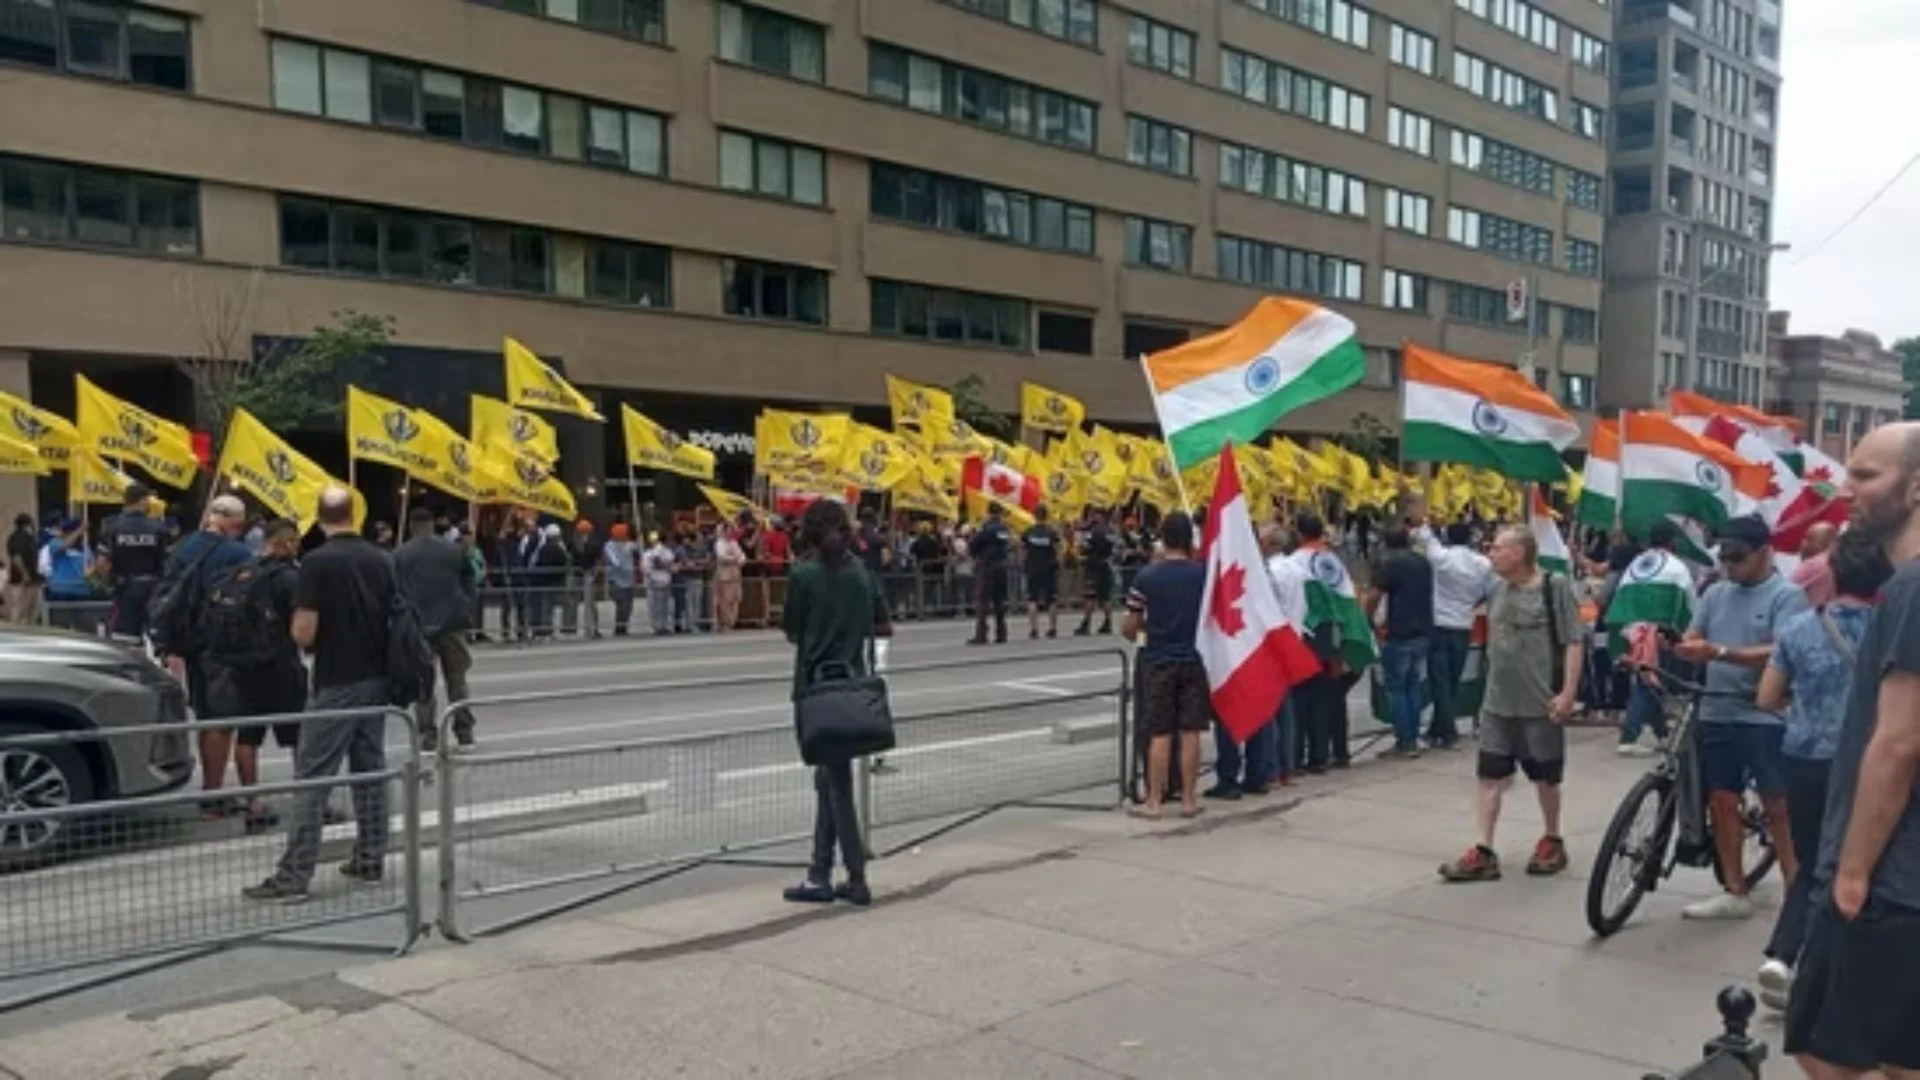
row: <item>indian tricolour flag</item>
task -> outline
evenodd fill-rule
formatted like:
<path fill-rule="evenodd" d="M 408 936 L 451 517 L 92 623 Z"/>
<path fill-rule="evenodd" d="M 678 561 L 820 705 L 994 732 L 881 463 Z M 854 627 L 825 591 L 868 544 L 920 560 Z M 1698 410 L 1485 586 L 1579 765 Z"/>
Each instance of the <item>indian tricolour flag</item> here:
<path fill-rule="evenodd" d="M 1197 462 L 1215 457 L 1225 443 L 1246 443 L 1263 436 L 1282 415 L 1333 395 L 1361 381 L 1366 364 L 1351 321 L 1340 314 L 1301 300 L 1270 297 L 1261 300 L 1237 325 L 1141 359 L 1156 409 L 1176 470 L 1183 472 Z"/>
<path fill-rule="evenodd" d="M 1592 433 L 1579 501 L 1576 510 L 1577 520 L 1588 527 L 1609 532 L 1617 522 L 1620 489 L 1619 432 L 1617 421 L 1605 420 L 1597 423 Z"/>
<path fill-rule="evenodd" d="M 1571 575 L 1573 563 L 1568 546 L 1541 490 L 1537 486 L 1533 491 L 1529 525 L 1536 541 L 1539 565 L 1543 570 L 1564 575 Z"/>
<path fill-rule="evenodd" d="M 1686 430 L 1675 419 L 1663 413 L 1636 411 L 1623 413 L 1620 456 L 1622 515 L 1628 528 L 1638 534 L 1652 521 L 1676 515 L 1713 527 L 1742 512 L 1742 502 L 1764 496 L 1769 478 L 1768 469 L 1743 459 L 1725 447 Z"/>
<path fill-rule="evenodd" d="M 1694 595 L 1692 574 L 1682 559 L 1664 550 L 1650 549 L 1638 557 L 1623 574 L 1605 614 L 1605 625 L 1617 630 L 1636 623 L 1652 623 L 1672 630 L 1685 630 L 1691 623 Z"/>
<path fill-rule="evenodd" d="M 1456 358 L 1408 343 L 1403 349 L 1405 398 L 1404 461 L 1457 462 L 1486 468 L 1511 480 L 1553 482 L 1565 479 L 1567 469 L 1559 453 L 1578 438 L 1581 430 L 1573 418 L 1517 370 L 1500 365 Z"/>
<path fill-rule="evenodd" d="M 1354 672 L 1362 671 L 1377 660 L 1376 640 L 1373 628 L 1360 603 L 1352 580 L 1339 556 L 1325 546 L 1301 546 L 1289 558 L 1305 583 L 1307 607 L 1305 624 L 1311 635 L 1331 622 L 1337 629 L 1341 659 Z"/>

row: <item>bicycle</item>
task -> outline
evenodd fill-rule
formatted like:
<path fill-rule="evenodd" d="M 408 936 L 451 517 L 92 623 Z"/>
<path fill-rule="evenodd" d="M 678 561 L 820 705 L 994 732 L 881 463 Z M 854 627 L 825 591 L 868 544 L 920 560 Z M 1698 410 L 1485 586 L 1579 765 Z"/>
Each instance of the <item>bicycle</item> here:
<path fill-rule="evenodd" d="M 1661 750 L 1660 760 L 1628 792 L 1610 821 L 1596 855 L 1586 897 L 1586 920 L 1595 935 L 1604 939 L 1621 930 L 1644 896 L 1681 865 L 1712 868 L 1718 881 L 1726 881 L 1713 840 L 1707 798 L 1700 781 L 1694 735 L 1702 701 L 1715 694 L 1702 685 L 1650 666 L 1640 665 L 1636 672 L 1658 676 L 1662 708 L 1667 709 L 1678 692 L 1688 694 L 1688 703 Z M 1764 808 L 1751 788 L 1744 793 L 1741 813 L 1745 837 L 1742 856 L 1747 888 L 1758 886 L 1777 860 Z"/>

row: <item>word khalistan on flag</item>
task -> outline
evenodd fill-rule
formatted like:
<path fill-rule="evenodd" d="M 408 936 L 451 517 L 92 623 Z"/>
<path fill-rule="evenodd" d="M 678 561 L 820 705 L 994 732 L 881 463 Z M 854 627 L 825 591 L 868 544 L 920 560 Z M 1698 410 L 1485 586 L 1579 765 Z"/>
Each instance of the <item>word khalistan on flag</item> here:
<path fill-rule="evenodd" d="M 1488 469 L 1511 480 L 1553 483 L 1563 480 L 1568 472 L 1559 452 L 1577 440 L 1581 431 L 1574 419 L 1520 372 L 1502 365 L 1457 358 L 1409 343 L 1404 348 L 1404 460 L 1461 463 Z"/>
<path fill-rule="evenodd" d="M 1529 525 L 1536 542 L 1539 564 L 1542 569 L 1563 575 L 1571 575 L 1573 564 L 1568 546 L 1541 490 L 1537 487 L 1533 489 Z"/>
<path fill-rule="evenodd" d="M 1205 542 L 1206 581 L 1195 645 L 1207 672 L 1214 713 L 1236 742 L 1243 742 L 1274 717 L 1290 688 L 1320 673 L 1321 663 L 1283 614 L 1261 554 L 1229 443 L 1222 449 Z"/>
<path fill-rule="evenodd" d="M 1223 443 L 1245 444 L 1263 436 L 1282 415 L 1358 384 L 1365 373 L 1365 360 L 1352 321 L 1335 312 L 1301 300 L 1267 296 L 1234 326 L 1142 358 L 1142 365 L 1176 472 L 1184 472 L 1198 462 L 1215 457 Z"/>

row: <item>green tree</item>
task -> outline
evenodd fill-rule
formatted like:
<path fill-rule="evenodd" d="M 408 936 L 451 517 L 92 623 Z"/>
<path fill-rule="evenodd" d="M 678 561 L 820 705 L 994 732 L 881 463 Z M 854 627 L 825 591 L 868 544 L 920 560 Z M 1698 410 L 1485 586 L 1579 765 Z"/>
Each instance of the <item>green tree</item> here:
<path fill-rule="evenodd" d="M 1359 411 L 1353 418 L 1347 431 L 1335 435 L 1333 441 L 1344 449 L 1371 462 L 1380 463 L 1386 461 L 1388 444 L 1393 436 L 1392 430 L 1384 421 L 1367 411 Z"/>
<path fill-rule="evenodd" d="M 968 374 L 955 382 L 950 388 L 954 403 L 956 417 L 981 433 L 1004 439 L 1012 435 L 1015 426 L 1008 416 L 992 409 L 985 400 L 985 381 L 978 374 Z"/>
<path fill-rule="evenodd" d="M 221 446 L 235 409 L 245 409 L 271 430 L 283 433 L 306 427 L 331 425 L 344 411 L 343 385 L 363 380 L 385 364 L 380 350 L 391 341 L 396 325 L 393 317 L 346 310 L 333 312 L 329 323 L 315 328 L 306 339 L 257 352 L 252 346 L 252 325 L 261 278 L 257 270 L 242 289 L 209 297 L 197 296 L 189 285 L 178 296 L 184 316 L 193 320 L 200 347 L 197 355 L 178 358 L 177 365 L 193 381 L 196 423 Z"/>
<path fill-rule="evenodd" d="M 1908 337 L 1895 342 L 1891 349 L 1902 357 L 1903 374 L 1908 386 L 1904 415 L 1908 419 L 1920 419 L 1920 337 Z"/>

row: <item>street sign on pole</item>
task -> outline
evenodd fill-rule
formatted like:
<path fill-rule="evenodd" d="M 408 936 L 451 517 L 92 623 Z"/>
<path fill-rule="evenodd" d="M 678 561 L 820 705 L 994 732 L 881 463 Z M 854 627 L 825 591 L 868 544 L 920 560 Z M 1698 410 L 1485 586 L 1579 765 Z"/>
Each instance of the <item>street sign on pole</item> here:
<path fill-rule="evenodd" d="M 1520 322 L 1528 318 L 1529 289 L 1525 278 L 1512 280 L 1507 287 L 1507 315 L 1509 322 Z"/>

